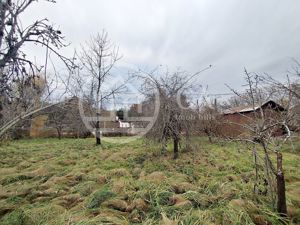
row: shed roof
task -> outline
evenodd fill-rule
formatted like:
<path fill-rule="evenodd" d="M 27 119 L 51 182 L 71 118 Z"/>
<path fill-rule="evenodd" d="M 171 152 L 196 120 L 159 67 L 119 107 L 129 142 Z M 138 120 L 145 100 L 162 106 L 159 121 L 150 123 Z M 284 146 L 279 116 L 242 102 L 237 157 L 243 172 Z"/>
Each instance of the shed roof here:
<path fill-rule="evenodd" d="M 225 110 L 225 111 L 222 113 L 226 115 L 230 114 L 243 113 L 253 112 L 261 108 L 264 108 L 269 107 L 276 110 L 280 111 L 284 111 L 285 110 L 284 107 L 272 100 L 270 100 L 260 105 L 249 106 L 245 106 L 237 107 Z"/>

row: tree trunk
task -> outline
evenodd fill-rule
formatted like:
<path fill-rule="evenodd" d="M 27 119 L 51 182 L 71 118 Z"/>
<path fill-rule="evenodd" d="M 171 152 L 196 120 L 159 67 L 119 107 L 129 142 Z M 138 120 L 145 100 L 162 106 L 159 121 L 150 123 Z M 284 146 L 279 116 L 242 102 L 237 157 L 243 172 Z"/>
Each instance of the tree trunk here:
<path fill-rule="evenodd" d="M 190 133 L 188 129 L 187 129 L 185 134 L 186 136 L 185 135 L 186 141 L 186 151 L 187 151 L 191 150 L 190 139 Z"/>
<path fill-rule="evenodd" d="M 80 131 L 78 127 L 77 129 L 77 139 L 81 138 L 80 137 Z"/>
<path fill-rule="evenodd" d="M 277 181 L 277 210 L 280 215 L 284 217 L 286 217 L 287 211 L 286 199 L 285 190 L 285 180 L 282 165 L 282 154 L 278 152 L 277 153 L 277 173 L 276 177 Z"/>
<path fill-rule="evenodd" d="M 103 106 L 101 105 L 100 104 L 100 100 L 99 102 L 100 97 L 99 92 L 100 94 L 100 79 L 99 81 L 97 93 L 96 100 L 97 105 L 96 120 L 96 126 L 95 133 L 96 141 L 96 145 L 101 145 L 100 128 L 100 106 Z"/>
<path fill-rule="evenodd" d="M 256 194 L 258 194 L 258 178 L 259 180 L 258 172 L 258 168 L 257 155 L 257 151 L 254 145 L 253 150 L 254 161 L 255 169 L 255 177 L 254 192 Z"/>
<path fill-rule="evenodd" d="M 2 121 L 3 115 L 2 116 L 3 105 L 2 100 L 2 96 L 0 96 L 0 125 L 2 125 Z"/>
<path fill-rule="evenodd" d="M 96 129 L 95 133 L 96 139 L 96 145 L 101 145 L 100 129 L 100 122 L 101 121 L 97 120 L 96 125 Z"/>
<path fill-rule="evenodd" d="M 162 146 L 161 153 L 163 155 L 165 155 L 167 151 L 167 142 L 166 138 L 163 138 L 162 142 Z"/>
<path fill-rule="evenodd" d="M 62 136 L 62 129 L 58 127 L 57 130 L 58 135 L 58 139 L 61 140 Z"/>
<path fill-rule="evenodd" d="M 173 138 L 174 144 L 173 143 L 174 147 L 173 145 L 174 150 L 174 154 L 173 158 L 176 159 L 178 158 L 179 154 L 178 150 L 179 152 L 179 141 L 178 137 L 174 137 L 176 138 Z"/>
<path fill-rule="evenodd" d="M 213 143 L 212 138 L 210 134 L 208 134 L 209 142 L 212 143 Z"/>
<path fill-rule="evenodd" d="M 206 134 L 208 138 L 210 143 L 214 142 L 212 140 L 212 138 L 210 132 L 206 129 L 204 129 L 204 133 Z"/>

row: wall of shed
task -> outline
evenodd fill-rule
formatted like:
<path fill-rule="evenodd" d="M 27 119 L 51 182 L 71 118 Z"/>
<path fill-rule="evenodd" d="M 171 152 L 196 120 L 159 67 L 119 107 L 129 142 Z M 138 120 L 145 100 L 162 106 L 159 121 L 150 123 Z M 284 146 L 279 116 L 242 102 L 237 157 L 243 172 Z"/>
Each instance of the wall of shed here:
<path fill-rule="evenodd" d="M 267 108 L 263 110 L 264 119 L 263 120 L 260 111 L 252 112 L 241 113 L 227 114 L 222 117 L 220 125 L 220 132 L 221 136 L 226 137 L 230 137 L 234 138 L 239 137 L 248 137 L 251 133 L 251 128 L 253 129 L 257 123 L 261 120 L 261 121 L 265 120 L 266 124 L 270 124 L 278 120 L 282 114 L 279 112 L 269 108 Z M 279 136 L 283 134 L 284 130 L 280 127 L 276 127 L 276 128 L 272 130 L 273 135 L 275 136 Z"/>

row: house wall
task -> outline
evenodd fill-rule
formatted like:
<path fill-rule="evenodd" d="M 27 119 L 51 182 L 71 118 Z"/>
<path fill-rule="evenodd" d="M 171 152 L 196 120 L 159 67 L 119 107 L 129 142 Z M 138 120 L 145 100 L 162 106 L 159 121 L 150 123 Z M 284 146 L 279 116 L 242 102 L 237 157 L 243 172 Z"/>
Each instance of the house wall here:
<path fill-rule="evenodd" d="M 30 125 L 26 128 L 29 130 L 29 136 L 34 138 L 43 137 L 47 138 L 48 137 L 58 137 L 58 132 L 57 128 L 61 126 L 61 137 L 86 137 L 90 135 L 90 133 L 85 126 L 81 119 L 78 106 L 78 98 L 72 98 L 67 101 L 64 105 L 60 106 L 55 105 L 42 111 L 38 115 L 31 119 Z M 86 105 L 85 108 L 89 108 Z"/>
<path fill-rule="evenodd" d="M 41 115 L 32 119 L 31 124 L 29 131 L 29 136 L 33 138 L 47 138 L 58 137 L 58 133 L 56 127 L 50 124 L 47 124 L 48 120 L 48 116 L 46 115 Z M 62 137 L 84 137 L 88 134 L 88 130 L 81 129 L 79 130 L 67 126 L 62 129 Z M 83 123 L 80 121 L 79 121 L 79 122 Z"/>
<path fill-rule="evenodd" d="M 245 136 L 249 134 L 249 130 L 244 126 L 249 126 L 251 125 L 251 121 L 254 116 L 252 113 L 248 113 L 240 114 L 237 113 L 233 114 L 229 114 L 223 115 L 221 119 L 220 120 L 220 125 L 219 132 L 220 130 L 220 135 L 224 137 L 236 137 L 241 135 Z"/>
<path fill-rule="evenodd" d="M 219 128 L 221 136 L 226 137 L 246 137 L 250 135 L 251 133 L 251 128 L 253 129 L 257 123 L 261 120 L 261 121 L 265 121 L 266 124 L 270 124 L 278 120 L 282 114 L 280 112 L 270 108 L 264 108 L 263 111 L 264 118 L 263 120 L 260 111 L 240 113 L 228 114 L 224 115 L 221 119 L 220 128 Z M 278 136 L 282 135 L 285 131 L 281 128 L 277 127 L 272 130 L 272 132 L 274 136 Z"/>
<path fill-rule="evenodd" d="M 46 137 L 50 135 L 46 133 L 45 132 L 45 125 L 48 119 L 48 116 L 46 115 L 41 115 L 32 119 L 30 129 L 30 137 L 36 138 L 39 137 Z M 53 133 L 52 131 L 51 133 Z"/>

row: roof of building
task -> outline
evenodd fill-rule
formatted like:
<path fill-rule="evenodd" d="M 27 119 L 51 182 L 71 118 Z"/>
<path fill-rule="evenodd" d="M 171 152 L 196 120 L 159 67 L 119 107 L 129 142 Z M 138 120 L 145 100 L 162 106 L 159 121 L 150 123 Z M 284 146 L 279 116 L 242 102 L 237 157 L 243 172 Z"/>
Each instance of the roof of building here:
<path fill-rule="evenodd" d="M 253 112 L 261 108 L 270 107 L 273 109 L 280 110 L 278 111 L 283 111 L 285 110 L 284 107 L 272 100 L 270 100 L 260 105 L 248 106 L 244 106 L 232 108 L 225 110 L 224 110 L 223 114 L 227 115 L 229 114 L 244 113 Z"/>

